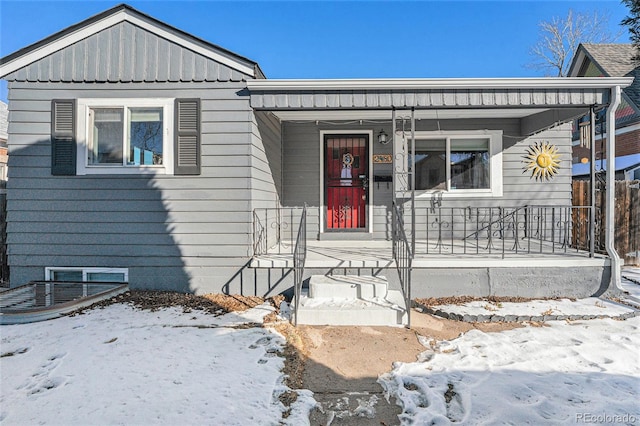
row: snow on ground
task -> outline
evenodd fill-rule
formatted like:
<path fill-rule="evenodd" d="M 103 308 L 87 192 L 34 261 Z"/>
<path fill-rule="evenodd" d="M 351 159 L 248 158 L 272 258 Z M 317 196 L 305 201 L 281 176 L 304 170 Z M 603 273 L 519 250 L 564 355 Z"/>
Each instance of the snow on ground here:
<path fill-rule="evenodd" d="M 432 342 L 434 348 L 421 355 L 422 362 L 396 364 L 394 370 L 378 379 L 388 393 L 398 398 L 403 409 L 402 420 L 408 424 L 449 424 L 455 422 L 474 425 L 515 424 L 574 424 L 578 423 L 621 424 L 640 424 L 640 316 L 624 321 L 601 319 L 576 322 L 554 321 L 543 327 L 528 327 L 496 333 L 484 333 L 478 330 L 473 330 L 452 341 Z"/>
<path fill-rule="evenodd" d="M 274 331 L 262 327 L 236 328 L 232 326 L 250 322 L 262 322 L 262 317 L 273 310 L 266 304 L 242 313 L 230 313 L 217 318 L 195 310 L 189 313 L 173 308 L 151 312 L 119 304 L 89 311 L 85 314 L 37 323 L 1 327 L 0 390 L 0 421 L 1 425 L 46 424 L 84 425 L 113 424 L 181 424 L 268 425 L 280 423 L 285 408 L 276 397 L 288 388 L 283 384 L 283 359 L 275 354 L 283 347 L 284 339 Z M 287 422 L 294 424 L 308 423 L 308 412 L 315 403 L 309 393 L 303 393 Z"/>
<path fill-rule="evenodd" d="M 631 297 L 636 299 L 635 302 L 640 302 L 640 268 L 625 267 L 622 271 L 622 278 L 621 283 L 623 290 L 629 293 Z"/>
<path fill-rule="evenodd" d="M 614 317 L 633 311 L 632 308 L 595 297 L 574 300 L 565 299 L 555 300 L 535 300 L 519 303 L 506 302 L 498 303 L 493 303 L 485 301 L 474 301 L 459 305 L 438 305 L 435 309 L 462 315 L 513 315 L 520 316 L 569 315 L 599 315 Z"/>

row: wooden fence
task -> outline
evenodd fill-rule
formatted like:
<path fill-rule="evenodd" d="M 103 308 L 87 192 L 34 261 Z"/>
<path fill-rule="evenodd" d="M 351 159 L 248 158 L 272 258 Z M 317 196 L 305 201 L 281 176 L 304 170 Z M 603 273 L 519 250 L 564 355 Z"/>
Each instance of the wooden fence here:
<path fill-rule="evenodd" d="M 625 264 L 640 265 L 640 181 L 615 181 L 615 222 L 614 227 L 615 231 L 614 244 L 619 255 L 625 260 Z M 602 225 L 605 219 L 605 206 L 604 183 L 596 182 L 596 227 L 595 248 L 596 252 L 606 253 L 604 228 Z M 590 206 L 590 181 L 573 181 L 573 206 Z M 588 234 L 584 236 L 574 236 L 574 241 L 588 241 Z M 582 221 L 589 220 L 585 216 L 576 219 Z M 588 246 L 579 248 L 588 250 Z M 588 233 L 588 226 L 586 231 L 580 231 Z"/>

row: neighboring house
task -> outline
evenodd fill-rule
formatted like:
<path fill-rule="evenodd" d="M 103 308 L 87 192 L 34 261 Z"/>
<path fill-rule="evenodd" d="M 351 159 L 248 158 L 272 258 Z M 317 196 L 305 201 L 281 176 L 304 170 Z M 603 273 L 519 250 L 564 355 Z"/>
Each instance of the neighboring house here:
<path fill-rule="evenodd" d="M 633 83 L 622 90 L 622 101 L 616 111 L 616 180 L 633 180 L 640 179 L 640 77 L 640 63 L 631 59 L 637 52 L 632 44 L 580 44 L 574 56 L 569 72 L 569 77 L 634 77 Z M 588 179 L 590 167 L 590 156 L 589 149 L 581 144 L 581 140 L 585 140 L 585 134 L 580 135 L 582 127 L 588 125 L 588 118 L 585 117 L 577 123 L 574 136 L 573 159 L 573 177 L 579 179 Z M 604 128 L 598 119 L 596 129 L 596 170 L 606 169 L 606 162 L 607 154 L 602 150 Z"/>
<path fill-rule="evenodd" d="M 582 240 L 589 224 L 571 222 L 571 119 L 593 105 L 606 107 L 615 91 L 631 82 L 623 78 L 267 80 L 255 62 L 164 24 L 126 5 L 120 5 L 1 59 L 0 76 L 8 81 L 11 117 L 9 129 L 11 151 L 8 208 L 9 261 L 12 287 L 34 280 L 125 280 L 135 289 L 164 289 L 199 293 L 218 292 L 266 295 L 283 292 L 312 275 L 382 276 L 405 287 L 405 298 L 452 295 L 581 296 L 602 293 L 617 276 L 617 264 L 604 257 L 589 257 Z M 419 177 L 410 188 L 417 159 Z"/>

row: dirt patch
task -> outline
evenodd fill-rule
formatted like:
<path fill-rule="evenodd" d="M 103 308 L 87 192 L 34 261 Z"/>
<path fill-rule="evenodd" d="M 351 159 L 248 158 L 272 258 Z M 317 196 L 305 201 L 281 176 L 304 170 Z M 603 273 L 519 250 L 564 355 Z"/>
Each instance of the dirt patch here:
<path fill-rule="evenodd" d="M 196 297 L 200 297 L 212 302 L 218 306 L 222 307 L 227 312 L 241 312 L 260 305 L 266 300 L 260 297 L 236 295 L 212 294 L 207 294 L 200 296 L 194 296 Z"/>
<path fill-rule="evenodd" d="M 315 392 L 344 391 L 378 391 L 379 387 L 376 382 L 379 375 L 390 370 L 394 361 L 413 362 L 419 353 L 425 350 L 416 337 L 416 332 L 405 328 L 362 326 L 298 326 L 300 330 L 308 336 L 312 344 L 304 376 L 304 385 Z"/>
<path fill-rule="evenodd" d="M 132 290 L 75 311 L 69 314 L 71 316 L 84 313 L 86 311 L 97 308 L 103 308 L 112 304 L 123 303 L 131 304 L 137 308 L 155 311 L 159 309 L 171 307 L 183 307 L 183 312 L 188 313 L 194 310 L 201 310 L 212 315 L 220 315 L 230 312 L 241 312 L 262 304 L 267 300 L 276 308 L 276 312 L 269 314 L 269 318 L 265 318 L 265 322 L 275 321 L 280 304 L 283 299 L 282 295 L 267 299 L 251 296 L 215 294 L 198 295 L 176 292 L 148 291 Z"/>
<path fill-rule="evenodd" d="M 427 349 L 418 341 L 418 335 L 437 341 L 454 339 L 474 328 L 486 332 L 496 332 L 523 327 L 522 323 L 466 323 L 440 318 L 428 314 L 412 311 L 412 329 L 389 327 L 350 326 L 298 326 L 295 332 L 306 336 L 309 340 L 305 347 L 308 351 L 305 370 L 303 375 L 304 387 L 314 390 L 349 389 L 355 381 L 367 387 L 366 382 L 373 384 L 380 375 L 391 370 L 394 362 L 414 362 L 420 353 Z"/>
<path fill-rule="evenodd" d="M 283 371 L 286 375 L 285 384 L 293 389 L 299 389 L 303 388 L 303 373 L 305 369 L 307 359 L 309 358 L 311 344 L 307 335 L 301 330 L 295 327 L 288 322 L 283 322 L 273 325 L 274 329 L 284 336 L 286 340 L 283 355 L 285 359 L 285 363 Z"/>

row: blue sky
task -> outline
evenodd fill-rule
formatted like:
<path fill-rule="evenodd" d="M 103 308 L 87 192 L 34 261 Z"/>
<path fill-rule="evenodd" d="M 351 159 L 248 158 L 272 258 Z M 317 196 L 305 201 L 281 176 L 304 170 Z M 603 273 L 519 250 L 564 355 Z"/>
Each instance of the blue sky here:
<path fill-rule="evenodd" d="M 530 60 L 528 50 L 538 37 L 537 23 L 555 16 L 565 16 L 570 7 L 577 12 L 609 12 L 612 32 L 624 31 L 618 42 L 628 42 L 628 32 L 618 24 L 628 11 L 618 0 L 580 1 L 474 1 L 358 1 L 352 2 L 330 1 L 254 1 L 130 1 L 130 5 L 166 23 L 256 61 L 269 78 L 345 78 L 520 77 L 542 75 L 539 71 L 524 67 Z M 0 56 L 4 56 L 115 5 L 121 2 L 89 1 L 14 1 L 0 0 Z M 6 82 L 0 88 L 0 98 L 6 101 Z"/>

